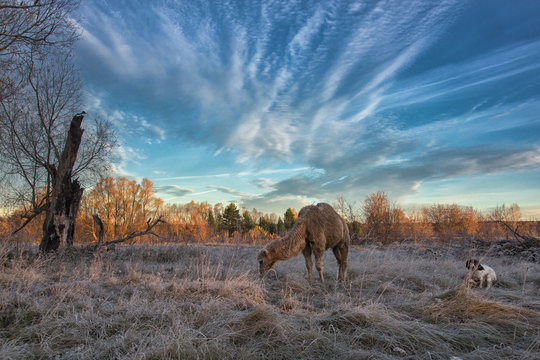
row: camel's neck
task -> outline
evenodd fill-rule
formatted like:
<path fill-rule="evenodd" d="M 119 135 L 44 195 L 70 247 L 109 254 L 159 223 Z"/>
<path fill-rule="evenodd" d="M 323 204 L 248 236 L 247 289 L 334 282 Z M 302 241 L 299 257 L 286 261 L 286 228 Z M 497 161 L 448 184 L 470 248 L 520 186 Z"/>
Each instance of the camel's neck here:
<path fill-rule="evenodd" d="M 274 259 L 282 261 L 298 255 L 304 248 L 306 244 L 306 232 L 305 225 L 301 223 L 297 223 L 285 236 L 279 239 L 274 242 L 271 250 Z"/>

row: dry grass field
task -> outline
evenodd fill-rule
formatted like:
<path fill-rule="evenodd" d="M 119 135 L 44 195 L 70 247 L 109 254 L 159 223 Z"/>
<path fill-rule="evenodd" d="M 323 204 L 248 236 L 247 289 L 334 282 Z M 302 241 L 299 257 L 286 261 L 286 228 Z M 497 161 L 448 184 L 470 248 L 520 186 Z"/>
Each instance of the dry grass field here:
<path fill-rule="evenodd" d="M 540 264 L 509 258 L 486 257 L 485 261 L 497 271 L 499 282 L 490 290 L 468 289 L 464 285 L 466 250 L 442 247 L 428 249 L 403 246 L 388 248 L 352 248 L 349 259 L 349 278 L 345 286 L 335 286 L 337 267 L 331 251 L 324 258 L 327 287 L 315 280 L 313 286 L 307 282 L 303 256 L 278 264 L 263 281 L 258 277 L 256 255 L 260 248 L 255 246 L 205 247 L 174 245 L 133 245 L 119 246 L 96 257 L 79 249 L 48 258 L 34 258 L 35 249 L 3 245 L 0 251 L 0 359 L 169 359 L 452 359 L 540 359 Z"/>

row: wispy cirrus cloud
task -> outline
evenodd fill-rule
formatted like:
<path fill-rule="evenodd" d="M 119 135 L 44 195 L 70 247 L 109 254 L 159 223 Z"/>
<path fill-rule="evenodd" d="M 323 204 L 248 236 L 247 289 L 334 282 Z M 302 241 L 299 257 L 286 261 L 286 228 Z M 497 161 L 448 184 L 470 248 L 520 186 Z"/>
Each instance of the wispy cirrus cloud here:
<path fill-rule="evenodd" d="M 176 185 L 165 185 L 163 186 L 158 186 L 156 187 L 156 191 L 166 194 L 170 196 L 181 197 L 188 194 L 193 194 L 194 190 L 190 188 L 187 188 Z"/>
<path fill-rule="evenodd" d="M 112 168 L 113 173 L 118 176 L 122 176 L 132 178 L 143 178 L 130 171 L 127 167 L 128 163 L 139 163 L 147 159 L 147 155 L 143 153 L 140 149 L 134 148 L 123 143 L 119 143 L 115 148 L 113 154 L 114 162 Z"/>
<path fill-rule="evenodd" d="M 254 176 L 274 174 L 281 174 L 298 173 L 303 172 L 310 169 L 309 167 L 297 167 L 293 168 L 269 168 L 260 170 L 246 171 L 224 173 L 197 175 L 180 176 L 159 178 L 156 180 L 192 180 L 203 179 L 226 178 L 253 177 Z"/>
<path fill-rule="evenodd" d="M 465 92 L 474 90 L 475 96 L 484 95 L 484 97 L 493 96 L 494 90 L 490 85 L 503 83 L 507 79 L 516 77 L 522 74 L 532 73 L 540 68 L 540 39 L 498 48 L 490 52 L 456 64 L 446 65 L 401 81 L 394 91 L 388 94 L 388 106 L 402 107 L 432 101 L 451 96 L 461 96 Z M 496 96 L 501 97 L 509 94 L 497 92 Z M 518 86 L 523 88 L 523 84 L 515 83 L 510 86 Z"/>
<path fill-rule="evenodd" d="M 425 183 L 474 174 L 490 174 L 538 168 L 539 125 L 536 114 L 540 111 L 538 88 L 531 83 L 540 76 L 540 39 L 530 38 L 493 45 L 482 53 L 466 54 L 450 63 L 422 62 L 436 44 L 445 40 L 450 48 L 463 51 L 469 45 L 461 38 L 452 39 L 449 30 L 471 5 L 455 0 L 405 2 L 394 0 L 385 2 L 369 1 L 355 3 L 328 1 L 307 4 L 302 1 L 246 2 L 228 1 L 203 3 L 163 1 L 157 3 L 95 0 L 83 4 L 86 21 L 81 24 L 82 38 L 78 56 L 99 92 L 100 107 L 110 109 L 115 122 L 129 138 L 145 135 L 147 144 L 183 144 L 196 144 L 210 150 L 216 159 L 229 156 L 235 159 L 234 170 L 201 171 L 199 175 L 160 177 L 157 181 L 205 181 L 245 178 L 247 183 L 267 193 L 255 195 L 226 186 L 210 185 L 211 191 L 232 195 L 250 202 L 297 198 L 299 203 L 331 198 L 340 192 L 352 197 L 381 188 L 397 194 L 418 193 Z M 173 153 L 154 155 L 173 158 Z M 145 21 L 142 32 L 140 26 L 143 13 Z M 206 192 L 199 189 L 189 196 Z"/>
<path fill-rule="evenodd" d="M 240 191 L 234 190 L 234 189 L 222 186 L 208 186 L 208 188 L 214 189 L 221 192 L 232 195 L 240 197 L 244 199 L 250 199 L 255 197 L 255 196 L 250 194 L 244 193 Z"/>
<path fill-rule="evenodd" d="M 251 183 L 259 188 L 264 189 L 271 189 L 277 184 L 271 180 L 267 178 L 258 178 L 254 180 Z"/>
<path fill-rule="evenodd" d="M 207 12 L 190 3 L 165 3 L 145 8 L 156 16 L 153 32 L 142 36 L 131 31 L 136 9 L 131 6 L 122 16 L 97 9 L 83 32 L 84 46 L 94 51 L 115 77 L 127 78 L 126 85 L 133 86 L 125 91 L 136 97 L 155 96 L 152 108 L 172 99 L 166 93 L 187 97 L 185 105 L 198 113 L 191 119 L 185 119 L 196 136 L 214 141 L 217 146 L 236 151 L 241 161 L 264 156 L 291 160 L 302 148 L 301 143 L 313 141 L 322 123 L 345 121 L 348 115 L 357 121 L 374 113 L 382 95 L 374 97 L 369 93 L 385 85 L 429 44 L 446 25 L 445 16 L 454 11 L 455 2 L 447 1 L 434 5 L 428 1 L 412 8 L 395 1 L 392 11 L 384 11 L 374 3 L 362 9 L 352 8 L 347 4 L 322 3 L 314 8 L 302 6 L 300 2 L 279 1 L 272 5 L 255 3 L 243 6 L 233 2 L 227 2 Z M 357 94 L 351 100 L 340 93 L 344 88 Z M 354 114 L 351 108 L 367 101 L 368 106 Z M 290 24 L 290 14 L 282 9 L 290 9 L 298 19 L 295 24 Z M 310 119 L 314 113 L 327 114 L 332 112 L 333 116 Z M 232 19 L 231 24 L 224 24 L 217 15 Z M 252 17 L 239 17 L 238 14 L 259 14 Z M 279 33 L 285 25 L 290 35 Z M 372 69 L 371 64 L 383 64 Z M 291 40 L 281 41 L 284 35 Z M 158 111 L 163 118 L 169 115 Z M 332 109 L 325 110 L 328 102 Z M 389 47 L 381 50 L 381 44 Z M 99 27 L 90 26 L 99 22 Z"/>

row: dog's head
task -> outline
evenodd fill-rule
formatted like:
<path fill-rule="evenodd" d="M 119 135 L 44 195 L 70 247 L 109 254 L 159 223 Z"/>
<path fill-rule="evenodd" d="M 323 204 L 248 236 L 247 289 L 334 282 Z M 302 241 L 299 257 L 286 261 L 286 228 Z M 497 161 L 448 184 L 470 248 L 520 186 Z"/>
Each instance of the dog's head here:
<path fill-rule="evenodd" d="M 484 269 L 477 259 L 468 259 L 466 263 L 466 268 L 470 270 L 476 269 L 479 270 L 484 270 Z"/>

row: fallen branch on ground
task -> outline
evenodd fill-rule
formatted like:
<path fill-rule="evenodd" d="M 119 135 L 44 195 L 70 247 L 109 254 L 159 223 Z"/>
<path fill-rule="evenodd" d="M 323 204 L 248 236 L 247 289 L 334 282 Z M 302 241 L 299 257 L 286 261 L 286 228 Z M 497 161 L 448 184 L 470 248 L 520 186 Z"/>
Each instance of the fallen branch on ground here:
<path fill-rule="evenodd" d="M 518 232 L 518 227 L 515 228 L 515 229 L 508 224 L 504 221 L 498 220 L 495 221 L 500 224 L 501 224 L 509 230 L 514 236 L 518 241 L 524 241 L 528 243 L 540 243 L 540 239 L 538 238 L 526 235 L 523 235 Z"/>
<path fill-rule="evenodd" d="M 95 251 L 102 247 L 106 247 L 127 241 L 136 237 L 147 235 L 151 235 L 155 236 L 159 238 L 163 238 L 163 236 L 157 233 L 152 230 L 157 224 L 162 223 L 166 223 L 166 221 L 162 220 L 161 216 L 153 222 L 151 218 L 147 220 L 147 228 L 143 231 L 134 232 L 125 237 L 118 239 L 113 240 L 102 243 L 104 232 L 103 224 L 98 215 L 93 215 L 94 220 L 100 229 L 97 242 L 95 246 Z"/>

